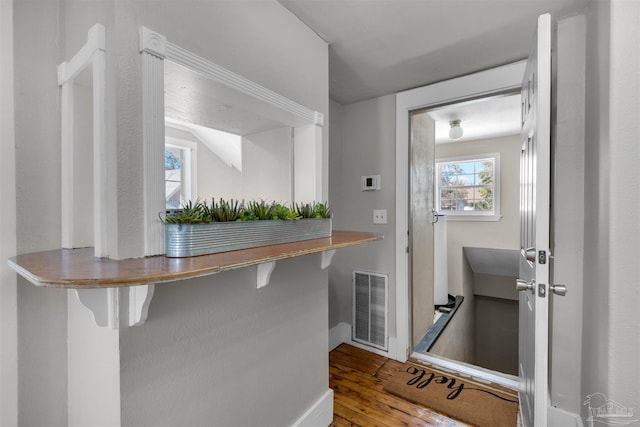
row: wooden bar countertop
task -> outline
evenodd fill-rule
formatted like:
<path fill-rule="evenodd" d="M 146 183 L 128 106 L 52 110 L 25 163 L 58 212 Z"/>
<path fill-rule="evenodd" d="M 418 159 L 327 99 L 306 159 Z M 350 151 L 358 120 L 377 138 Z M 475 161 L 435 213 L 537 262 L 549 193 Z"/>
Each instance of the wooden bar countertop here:
<path fill-rule="evenodd" d="M 367 232 L 333 231 L 332 237 L 227 252 L 186 258 L 169 258 L 162 255 L 149 257 L 118 260 L 94 257 L 94 248 L 63 249 L 20 255 L 9 259 L 8 263 L 16 272 L 37 286 L 78 289 L 89 288 L 105 288 L 141 285 L 174 281 L 214 274 L 220 272 L 348 247 L 383 239 L 383 235 Z"/>

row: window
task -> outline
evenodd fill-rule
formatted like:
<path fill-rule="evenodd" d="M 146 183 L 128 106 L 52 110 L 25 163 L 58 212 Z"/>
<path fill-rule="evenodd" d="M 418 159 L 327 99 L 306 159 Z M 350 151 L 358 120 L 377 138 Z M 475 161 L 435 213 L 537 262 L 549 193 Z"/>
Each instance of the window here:
<path fill-rule="evenodd" d="M 499 189 L 500 178 L 499 171 L 499 163 L 500 157 L 499 153 L 444 159 L 436 160 L 436 177 L 437 181 L 436 208 L 439 212 L 447 215 L 448 219 L 461 220 L 499 220 L 500 216 Z"/>
<path fill-rule="evenodd" d="M 165 146 L 165 189 L 166 209 L 179 209 L 185 202 L 193 199 L 195 192 L 195 181 L 194 177 L 195 169 L 195 157 L 196 145 L 188 141 L 184 141 L 168 137 Z"/>

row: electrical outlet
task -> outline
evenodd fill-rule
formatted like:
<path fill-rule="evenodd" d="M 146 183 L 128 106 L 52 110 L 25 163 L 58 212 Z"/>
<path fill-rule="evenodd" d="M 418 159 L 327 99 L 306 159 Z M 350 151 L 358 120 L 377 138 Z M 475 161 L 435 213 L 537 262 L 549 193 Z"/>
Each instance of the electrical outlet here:
<path fill-rule="evenodd" d="M 373 212 L 373 223 L 376 224 L 387 224 L 387 210 L 385 209 L 374 209 Z"/>

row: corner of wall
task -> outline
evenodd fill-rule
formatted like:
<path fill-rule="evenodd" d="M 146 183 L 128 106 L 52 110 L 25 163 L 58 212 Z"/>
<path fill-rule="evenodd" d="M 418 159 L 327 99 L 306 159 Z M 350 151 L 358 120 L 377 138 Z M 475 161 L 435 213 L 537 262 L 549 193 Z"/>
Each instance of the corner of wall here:
<path fill-rule="evenodd" d="M 0 259 L 4 262 L 0 262 L 0 425 L 18 425 L 18 372 L 17 283 L 16 275 L 4 261 L 9 257 L 16 255 L 16 212 L 15 208 L 16 194 L 15 169 L 14 90 L 13 68 L 14 64 L 13 35 L 13 2 L 2 1 L 0 5 L 0 53 L 3 59 L 0 63 L 0 162 L 2 166 L 0 173 L 0 199 L 6 201 L 0 213 Z"/>
<path fill-rule="evenodd" d="M 580 413 L 584 396 L 580 390 L 582 357 L 576 358 L 574 349 L 583 347 L 583 289 L 585 210 L 576 208 L 585 205 L 585 41 L 586 30 L 584 15 L 580 15 L 558 21 L 555 55 L 554 61 L 555 65 L 553 111 L 552 145 L 554 164 L 552 168 L 553 192 L 552 198 L 551 249 L 554 255 L 553 282 L 567 285 L 569 292 L 565 297 L 551 296 L 553 302 L 550 306 L 551 329 L 550 334 L 550 392 L 552 405 L 576 414 Z"/>

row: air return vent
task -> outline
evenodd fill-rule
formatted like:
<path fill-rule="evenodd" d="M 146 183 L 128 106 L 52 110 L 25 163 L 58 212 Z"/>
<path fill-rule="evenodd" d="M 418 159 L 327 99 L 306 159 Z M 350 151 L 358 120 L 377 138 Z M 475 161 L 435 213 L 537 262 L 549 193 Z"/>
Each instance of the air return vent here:
<path fill-rule="evenodd" d="M 353 271 L 353 299 L 354 303 L 353 312 L 353 320 L 352 339 L 357 342 L 387 351 L 387 324 L 388 290 L 388 276 L 369 272 L 359 271 Z"/>

